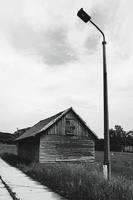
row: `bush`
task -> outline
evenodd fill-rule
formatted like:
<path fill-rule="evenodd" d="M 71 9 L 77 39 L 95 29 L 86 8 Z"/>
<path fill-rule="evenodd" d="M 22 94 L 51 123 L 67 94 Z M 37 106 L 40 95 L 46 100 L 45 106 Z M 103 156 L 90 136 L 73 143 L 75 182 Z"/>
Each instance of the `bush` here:
<path fill-rule="evenodd" d="M 102 174 L 97 170 L 99 166 L 95 167 L 94 165 L 89 166 L 86 164 L 48 164 L 28 163 L 17 156 L 7 154 L 3 156 L 4 159 L 14 166 L 18 167 L 20 169 L 25 173 L 36 180 L 37 180 L 41 183 L 48 186 L 49 187 L 54 191 L 55 191 L 62 195 L 68 199 L 73 200 L 128 200 L 132 200 L 133 198 L 133 191 L 131 181 L 127 181 L 126 179 L 122 178 L 114 178 L 110 181 L 107 181 L 102 178 Z"/>
<path fill-rule="evenodd" d="M 22 164 L 24 164 L 27 165 L 31 163 L 26 159 L 24 159 L 20 157 L 17 155 L 7 153 L 3 153 L 2 155 L 1 153 L 1 157 L 11 165 L 17 167 L 17 165 Z"/>

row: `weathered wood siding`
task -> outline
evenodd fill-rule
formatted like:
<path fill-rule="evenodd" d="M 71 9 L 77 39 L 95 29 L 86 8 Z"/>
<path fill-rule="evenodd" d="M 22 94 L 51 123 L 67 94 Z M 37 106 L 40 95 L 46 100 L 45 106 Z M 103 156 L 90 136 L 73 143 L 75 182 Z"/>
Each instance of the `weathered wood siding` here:
<path fill-rule="evenodd" d="M 40 146 L 39 159 L 40 163 L 48 162 L 63 161 L 73 161 L 88 160 L 93 163 L 95 155 L 94 146 L 94 142 L 91 137 L 91 132 L 89 135 L 89 132 L 87 128 L 82 123 L 73 112 L 69 112 L 63 117 L 55 124 L 49 129 L 48 129 L 46 133 L 41 135 L 40 138 Z"/>
<path fill-rule="evenodd" d="M 32 139 L 34 138 L 25 139 L 25 140 L 18 141 L 17 147 L 18 155 L 23 158 L 27 159 L 33 162 L 38 162 L 39 160 L 39 146 L 40 140 L 37 136 L 36 138 Z"/>
<path fill-rule="evenodd" d="M 73 135 L 81 137 L 86 137 L 86 136 L 91 139 L 92 139 L 91 137 L 91 133 L 89 134 L 88 130 L 81 122 L 76 116 L 73 112 L 70 111 L 55 124 L 47 131 L 48 136 L 49 135 L 57 135 L 59 136 L 68 134 L 66 132 L 66 122 L 70 120 L 71 121 L 73 121 L 75 128 L 73 131 Z"/>
<path fill-rule="evenodd" d="M 40 154 L 39 159 L 40 163 L 48 162 L 63 161 L 79 161 L 84 160 L 92 162 L 94 161 L 94 154 L 95 156 L 94 147 L 94 142 L 85 138 L 81 138 L 83 139 L 76 137 L 64 136 L 46 135 L 47 136 L 43 136 L 40 141 Z"/>

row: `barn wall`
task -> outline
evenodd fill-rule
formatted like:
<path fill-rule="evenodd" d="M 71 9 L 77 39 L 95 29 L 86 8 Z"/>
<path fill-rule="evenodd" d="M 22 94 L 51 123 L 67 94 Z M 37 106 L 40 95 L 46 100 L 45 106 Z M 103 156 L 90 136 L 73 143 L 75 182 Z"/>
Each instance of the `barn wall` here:
<path fill-rule="evenodd" d="M 55 124 L 50 128 L 49 128 L 45 134 L 41 135 L 40 140 L 40 145 L 39 160 L 42 164 L 44 162 L 61 161 L 65 161 L 84 160 L 89 160 L 90 162 L 94 161 L 95 154 L 94 147 L 94 142 L 91 137 L 91 132 L 90 135 L 88 130 L 72 111 L 70 111 Z M 70 124 L 67 125 L 67 121 L 68 123 L 70 120 Z"/>
<path fill-rule="evenodd" d="M 94 149 L 94 142 L 91 140 L 84 138 L 79 138 L 76 136 L 71 137 L 69 136 L 64 136 L 48 135 L 44 135 L 40 140 L 40 150 L 39 159 L 40 163 L 48 162 L 63 161 L 79 161 L 84 160 L 92 162 L 94 161 L 95 154 Z"/>
<path fill-rule="evenodd" d="M 17 147 L 18 153 L 19 156 L 23 158 L 27 159 L 33 162 L 38 162 L 39 160 L 39 145 L 40 141 L 39 138 L 35 137 L 37 138 L 32 139 L 34 138 L 31 138 L 23 140 L 18 141 Z"/>

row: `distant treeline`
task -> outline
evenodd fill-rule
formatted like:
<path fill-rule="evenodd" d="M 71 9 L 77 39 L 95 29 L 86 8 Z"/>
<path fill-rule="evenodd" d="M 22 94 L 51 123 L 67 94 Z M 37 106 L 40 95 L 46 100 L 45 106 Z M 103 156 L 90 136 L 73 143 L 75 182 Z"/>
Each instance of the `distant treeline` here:
<path fill-rule="evenodd" d="M 0 143 L 9 144 L 13 144 L 16 142 L 14 140 L 18 137 L 22 135 L 25 131 L 29 129 L 31 127 L 27 127 L 29 128 L 17 129 L 18 130 L 13 133 L 14 134 L 4 132 L 0 132 Z"/>
<path fill-rule="evenodd" d="M 115 125 L 114 130 L 113 128 L 109 130 L 110 140 L 110 149 L 113 151 L 124 151 L 126 146 L 133 146 L 133 130 L 131 131 L 127 131 L 129 132 L 124 131 L 122 127 L 119 125 Z M 104 149 L 104 139 L 99 139 L 96 143 L 96 150 L 100 150 L 103 151 Z"/>
<path fill-rule="evenodd" d="M 12 144 L 14 139 L 15 139 L 15 136 L 14 135 L 10 133 L 0 132 L 0 143 L 7 143 Z"/>

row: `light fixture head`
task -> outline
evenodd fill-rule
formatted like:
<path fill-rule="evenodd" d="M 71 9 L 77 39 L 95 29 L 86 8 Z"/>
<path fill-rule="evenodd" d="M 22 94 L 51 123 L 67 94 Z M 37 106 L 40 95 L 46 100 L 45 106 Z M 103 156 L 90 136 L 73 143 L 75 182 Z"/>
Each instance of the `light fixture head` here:
<path fill-rule="evenodd" d="M 86 23 L 91 20 L 91 17 L 82 9 L 84 8 L 82 8 L 78 11 L 77 16 L 80 18 Z"/>

